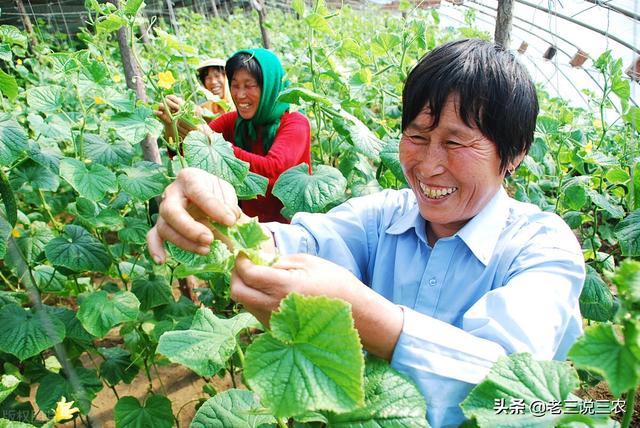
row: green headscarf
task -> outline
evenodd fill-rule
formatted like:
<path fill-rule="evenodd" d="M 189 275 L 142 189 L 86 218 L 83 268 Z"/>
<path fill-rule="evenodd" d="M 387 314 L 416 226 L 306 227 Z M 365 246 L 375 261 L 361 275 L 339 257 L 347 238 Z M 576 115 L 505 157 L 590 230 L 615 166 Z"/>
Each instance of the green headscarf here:
<path fill-rule="evenodd" d="M 289 104 L 277 101 L 278 96 L 283 88 L 284 69 L 276 55 L 265 49 L 258 48 L 254 49 L 244 49 L 235 53 L 248 53 L 256 59 L 262 69 L 263 81 L 259 105 L 255 114 L 250 120 L 245 120 L 238 113 L 234 135 L 235 144 L 240 148 L 247 149 L 250 141 L 255 141 L 257 137 L 257 127 L 263 127 L 262 137 L 264 154 L 267 154 L 273 143 L 283 113 L 289 110 Z"/>

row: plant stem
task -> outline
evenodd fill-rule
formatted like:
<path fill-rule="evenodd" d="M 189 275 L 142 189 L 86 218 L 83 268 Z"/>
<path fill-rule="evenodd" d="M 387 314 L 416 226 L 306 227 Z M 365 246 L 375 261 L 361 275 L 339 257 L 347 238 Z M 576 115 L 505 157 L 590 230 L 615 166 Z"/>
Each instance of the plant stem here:
<path fill-rule="evenodd" d="M 38 196 L 41 204 L 44 208 L 51 221 L 52 225 L 57 231 L 61 231 L 62 230 L 62 226 L 56 221 L 50 210 L 50 207 L 46 201 L 44 197 L 44 192 L 40 189 L 38 189 Z"/>
<path fill-rule="evenodd" d="M 636 391 L 637 386 L 632 388 L 625 394 L 626 402 L 626 409 L 624 417 L 622 423 L 621 428 L 629 428 L 632 418 L 634 412 L 634 408 Z"/>
<path fill-rule="evenodd" d="M 240 343 L 236 343 L 236 351 L 238 355 L 242 368 L 244 368 L 245 363 L 245 359 L 244 354 L 239 344 Z"/>
<path fill-rule="evenodd" d="M 5 283 L 12 291 L 17 292 L 18 290 L 18 289 L 14 287 L 12 283 L 0 272 L 0 277 Z"/>
<path fill-rule="evenodd" d="M 283 419 L 277 418 L 276 419 L 279 428 L 288 428 L 286 423 L 281 420 Z"/>

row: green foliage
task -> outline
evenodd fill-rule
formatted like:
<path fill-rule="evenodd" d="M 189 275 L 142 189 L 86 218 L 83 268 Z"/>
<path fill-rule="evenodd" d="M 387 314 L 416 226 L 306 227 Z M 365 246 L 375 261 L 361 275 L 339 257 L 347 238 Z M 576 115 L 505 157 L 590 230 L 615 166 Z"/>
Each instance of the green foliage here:
<path fill-rule="evenodd" d="M 190 329 L 183 331 L 172 331 L 164 333 L 160 338 L 157 352 L 166 356 L 172 361 L 185 365 L 201 376 L 213 376 L 222 368 L 224 368 L 227 361 L 234 353 L 237 345 L 237 336 L 243 329 L 255 324 L 255 318 L 246 312 L 230 319 L 223 319 L 216 317 L 207 307 L 197 311 Z"/>
<path fill-rule="evenodd" d="M 175 93 L 187 99 L 183 119 L 198 122 L 192 108 L 205 99 L 194 89 L 193 68 L 203 56 L 226 56 L 237 49 L 260 44 L 259 28 L 246 24 L 252 17 L 236 12 L 223 21 L 181 11 L 178 36 L 163 22 L 154 22 L 150 45 L 130 41 L 141 67 L 149 102 L 138 101 L 127 87 L 114 32 L 124 26 L 129 34 L 138 34 L 143 0 L 124 0 L 119 8 L 110 3 L 87 0 L 88 24 L 73 41 L 39 25 L 38 45 L 28 47 L 29 37 L 14 26 L 0 25 L 0 58 L 5 64 L 0 72 L 0 173 L 4 212 L 0 213 L 0 280 L 0 363 L 22 366 L 11 373 L 22 382 L 16 388 L 0 380 L 1 405 L 15 406 L 29 385 L 39 384 L 35 402 L 49 414 L 62 394 L 87 413 L 102 380 L 109 385 L 130 381 L 139 368 L 174 360 L 212 376 L 238 369 L 257 322 L 239 323 L 229 295 L 230 272 L 240 251 L 261 264 L 260 244 L 265 237 L 257 223 L 229 229 L 218 227 L 233 249 L 215 240 L 208 256 L 198 256 L 167 245 L 173 260 L 168 268 L 154 265 L 146 251 L 145 236 L 154 221 L 153 201 L 182 166 L 199 166 L 229 181 L 243 200 L 266 194 L 268 179 L 250 171 L 218 134 L 210 139 L 195 131 L 184 140 L 184 158 L 167 161 L 161 124 L 152 114 L 165 94 Z M 324 212 L 348 198 L 406 185 L 398 154 L 402 85 L 412 64 L 428 50 L 445 41 L 462 37 L 491 38 L 476 28 L 474 12 L 467 12 L 462 28 L 441 28 L 437 10 L 425 11 L 403 0 L 399 6 L 407 15 L 352 10 L 348 5 L 331 12 L 322 0 L 311 4 L 296 0 L 291 5 L 296 14 L 269 9 L 268 23 L 273 47 L 286 68 L 289 85 L 280 98 L 306 114 L 312 127 L 312 176 L 302 164 L 281 175 L 272 192 L 284 202 L 286 217 L 300 211 Z M 577 233 L 589 266 L 580 304 L 584 317 L 596 322 L 571 352 L 575 365 L 602 374 L 615 392 L 628 394 L 639 379 L 637 268 L 634 262 L 621 262 L 622 257 L 639 257 L 640 166 L 637 143 L 640 130 L 640 110 L 629 102 L 630 88 L 619 61 L 607 52 L 594 62 L 604 84 L 602 93 L 588 94 L 589 108 L 576 108 L 539 90 L 541 112 L 531 153 L 506 184 L 517 198 L 561 215 Z M 269 330 L 249 345 L 243 374 L 258 394 L 246 391 L 223 392 L 202 405 L 193 426 L 253 426 L 276 423 L 272 415 L 295 415 L 300 426 L 327 423 L 332 426 L 424 426 L 424 405 L 416 388 L 381 362 L 368 360 L 362 377 L 362 356 L 344 347 L 325 331 L 312 338 L 291 327 L 295 319 L 312 321 L 340 312 L 326 324 L 332 335 L 350 335 L 332 323 L 347 324 L 344 305 L 320 305 L 324 312 L 312 318 L 313 304 L 292 296 Z M 117 426 L 170 426 L 174 418 L 167 398 L 151 395 L 142 404 L 131 397 L 122 398 L 114 411 Z M 274 365 L 295 354 L 307 368 L 340 359 L 318 378 L 337 386 L 335 397 L 322 384 L 300 385 L 301 371 L 289 372 L 291 390 L 278 390 L 288 376 Z M 176 279 L 196 274 L 206 282 L 199 299 L 213 305 L 217 313 L 206 313 L 183 295 L 177 301 L 171 292 Z M 73 387 L 73 373 L 52 373 L 42 360 L 63 348 L 87 393 L 79 396 Z M 162 165 L 148 163 L 138 144 L 148 136 L 160 138 Z M 570 389 L 575 377 L 554 366 L 542 366 L 553 376 L 537 394 L 556 381 Z M 93 341 L 117 326 L 121 344 L 100 350 Z M 78 358 L 87 353 L 103 355 L 98 375 L 80 366 Z M 509 365 L 513 372 L 539 374 L 541 366 L 524 358 Z M 170 91 L 157 87 L 157 72 L 170 70 L 177 81 Z M 493 400 L 471 410 L 477 419 L 491 418 Z M 553 419 L 552 423 L 608 424 L 582 415 L 586 420 Z M 305 345 L 325 336 L 328 348 L 316 350 Z M 28 296 L 58 304 L 40 310 Z M 513 395 L 525 388 L 512 379 L 507 382 Z M 257 367 L 280 378 L 260 377 Z M 190 351 L 204 345 L 209 355 Z"/>
<path fill-rule="evenodd" d="M 285 206 L 283 214 L 289 218 L 296 212 L 323 212 L 326 207 L 343 199 L 346 186 L 346 181 L 338 169 L 325 165 L 318 165 L 310 176 L 308 170 L 308 165 L 302 164 L 285 171 L 278 179 L 273 187 L 273 194 L 282 200 Z"/>
<path fill-rule="evenodd" d="M 508 357 L 503 357 L 494 365 L 486 378 L 474 388 L 461 405 L 466 418 L 473 418 L 479 427 L 511 426 L 516 427 L 543 427 L 554 426 L 562 419 L 562 415 L 546 412 L 542 415 L 532 414 L 530 406 L 532 402 L 539 401 L 546 403 L 552 402 L 561 404 L 570 397 L 571 391 L 578 387 L 578 377 L 574 370 L 564 363 L 548 361 L 536 361 L 528 354 L 514 354 Z M 524 409 L 524 414 L 517 414 L 506 411 L 496 411 L 496 400 L 508 409 L 513 401 L 523 399 Z"/>
<path fill-rule="evenodd" d="M 364 403 L 364 394 L 362 382 L 364 363 L 360 341 L 355 329 L 348 304 L 324 297 L 302 297 L 293 293 L 281 302 L 279 311 L 271 315 L 271 330 L 254 341 L 247 350 L 245 373 L 248 385 L 261 396 L 276 417 L 302 415 L 308 411 L 327 410 L 338 412 L 351 411 Z"/>
<path fill-rule="evenodd" d="M 62 341 L 65 335 L 65 328 L 63 323 L 56 318 L 47 316 L 46 312 L 40 311 L 36 312 L 23 309 L 15 304 L 9 304 L 0 308 L 0 322 L 4 327 L 0 332 L 0 351 L 15 355 L 20 361 L 38 354 L 43 351 Z"/>
<path fill-rule="evenodd" d="M 267 424 L 275 424 L 275 418 L 270 415 L 262 415 L 258 413 L 263 409 L 258 398 L 252 391 L 229 389 L 206 401 L 199 409 L 191 423 L 189 428 L 226 428 L 230 427 L 245 428 L 258 428 Z"/>
<path fill-rule="evenodd" d="M 116 426 L 124 428 L 141 428 L 145 427 L 164 428 L 169 428 L 173 426 L 173 415 L 171 405 L 171 401 L 166 397 L 162 395 L 150 395 L 142 406 L 135 397 L 129 396 L 120 398 L 114 409 L 114 415 Z"/>

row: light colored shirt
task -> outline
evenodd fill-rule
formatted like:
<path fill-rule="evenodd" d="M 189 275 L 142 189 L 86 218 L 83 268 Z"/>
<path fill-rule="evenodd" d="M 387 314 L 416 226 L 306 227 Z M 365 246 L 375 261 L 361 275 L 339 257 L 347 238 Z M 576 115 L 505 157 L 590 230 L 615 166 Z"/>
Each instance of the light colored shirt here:
<path fill-rule="evenodd" d="M 269 223 L 279 249 L 283 254 L 306 253 L 319 256 L 347 268 L 363 282 L 391 301 L 403 307 L 404 323 L 390 365 L 414 379 L 427 401 L 427 420 L 434 427 L 456 426 L 465 420 L 459 405 L 473 387 L 483 379 L 497 358 L 516 352 L 528 352 L 538 359 L 564 359 L 569 347 L 583 331 L 578 301 L 585 275 L 583 256 L 577 240 L 567 225 L 555 214 L 541 211 L 533 205 L 511 199 L 502 188 L 483 209 L 453 236 L 439 239 L 432 248 L 427 242 L 426 222 L 420 215 L 415 197 L 409 189 L 384 192 L 352 199 L 325 214 L 298 213 L 290 225 Z"/>

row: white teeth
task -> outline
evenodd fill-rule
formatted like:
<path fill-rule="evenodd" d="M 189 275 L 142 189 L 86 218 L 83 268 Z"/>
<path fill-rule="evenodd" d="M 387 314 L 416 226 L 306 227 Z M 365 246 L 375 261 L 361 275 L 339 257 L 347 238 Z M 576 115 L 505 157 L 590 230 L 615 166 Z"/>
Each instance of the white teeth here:
<path fill-rule="evenodd" d="M 424 195 L 431 199 L 440 199 L 451 194 L 456 191 L 457 191 L 457 187 L 440 188 L 434 189 L 429 187 L 423 183 L 419 183 L 422 191 L 423 191 Z"/>

